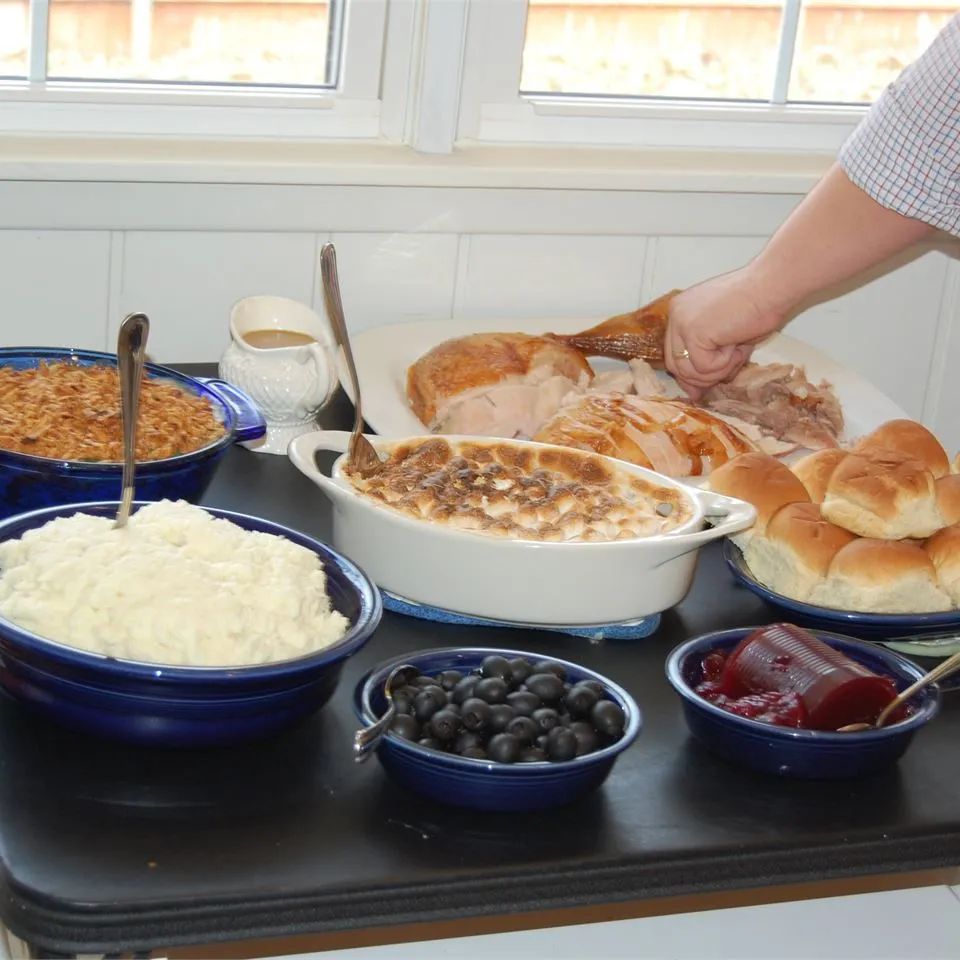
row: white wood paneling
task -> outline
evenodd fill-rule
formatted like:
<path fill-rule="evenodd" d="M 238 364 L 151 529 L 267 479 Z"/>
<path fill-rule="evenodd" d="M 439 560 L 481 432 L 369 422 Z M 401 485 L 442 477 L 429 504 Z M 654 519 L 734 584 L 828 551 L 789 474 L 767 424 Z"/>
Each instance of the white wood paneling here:
<path fill-rule="evenodd" d="M 481 235 L 468 238 L 461 253 L 462 263 L 454 313 L 459 317 L 594 317 L 629 309 L 639 304 L 647 242 L 644 237 L 540 236 Z"/>
<path fill-rule="evenodd" d="M 792 321 L 786 331 L 818 347 L 840 362 L 855 370 L 880 387 L 912 417 L 923 417 L 948 260 L 941 252 L 931 251 L 859 287 L 811 308 Z"/>
<path fill-rule="evenodd" d="M 159 362 L 218 360 L 227 343 L 230 306 L 239 298 L 256 294 L 274 294 L 312 303 L 317 247 L 317 235 L 301 233 L 280 233 L 134 232 L 125 235 L 123 254 L 123 282 L 119 295 L 118 314 L 110 317 L 112 338 L 124 313 L 139 309 L 152 318 L 149 355 Z"/>
<path fill-rule="evenodd" d="M 766 241 L 767 236 L 732 236 L 716 237 L 694 236 L 668 236 L 654 238 L 650 245 L 650 262 L 643 292 L 643 300 L 649 300 L 671 289 L 688 287 L 709 277 L 735 269 L 743 265 L 759 252 Z"/>
<path fill-rule="evenodd" d="M 4 309 L 0 315 L 0 343 L 5 346 L 70 346 L 102 350 L 106 346 L 111 236 L 106 232 L 74 231 L 0 230 L 0 290 Z"/>
<path fill-rule="evenodd" d="M 937 434 L 952 454 L 960 450 L 960 379 L 955 374 L 960 365 L 960 257 L 948 261 L 944 295 L 940 315 L 940 324 L 935 348 L 925 413 L 925 420 Z"/>
<path fill-rule="evenodd" d="M 326 232 L 376 232 L 525 234 L 629 236 L 665 235 L 698 236 L 769 235 L 799 201 L 799 195 L 680 193 L 662 191 L 407 187 L 388 187 L 173 183 L 108 183 L 0 181 L 0 223 L 8 227 L 72 229 Z"/>
<path fill-rule="evenodd" d="M 382 324 L 425 319 L 439 319 L 451 317 L 458 250 L 458 237 L 452 234 L 368 233 L 336 233 L 332 238 L 337 250 L 338 271 L 345 314 L 349 330 L 357 331 Z M 319 290 L 315 302 L 323 303 Z"/>

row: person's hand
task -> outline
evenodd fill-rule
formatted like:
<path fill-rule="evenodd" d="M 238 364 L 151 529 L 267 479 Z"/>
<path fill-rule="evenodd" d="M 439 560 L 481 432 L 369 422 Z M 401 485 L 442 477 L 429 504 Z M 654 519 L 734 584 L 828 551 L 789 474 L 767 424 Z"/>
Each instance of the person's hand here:
<path fill-rule="evenodd" d="M 785 320 L 783 314 L 764 306 L 759 290 L 745 268 L 703 282 L 680 293 L 670 303 L 664 355 L 665 366 L 693 399 L 698 399 L 706 389 L 735 375 L 749 358 L 754 345 L 779 328 Z"/>

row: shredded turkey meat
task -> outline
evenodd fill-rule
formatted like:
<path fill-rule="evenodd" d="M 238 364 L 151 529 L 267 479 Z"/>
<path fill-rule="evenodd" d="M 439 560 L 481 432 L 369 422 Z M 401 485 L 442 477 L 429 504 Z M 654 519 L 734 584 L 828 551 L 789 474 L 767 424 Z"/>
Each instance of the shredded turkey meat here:
<path fill-rule="evenodd" d="M 712 411 L 754 424 L 767 435 L 811 449 L 837 447 L 844 424 L 840 403 L 831 385 L 824 381 L 815 386 L 808 381 L 803 369 L 794 365 L 778 363 L 762 365 L 751 363 L 743 367 L 731 381 L 715 385 L 702 397 L 702 404 Z"/>

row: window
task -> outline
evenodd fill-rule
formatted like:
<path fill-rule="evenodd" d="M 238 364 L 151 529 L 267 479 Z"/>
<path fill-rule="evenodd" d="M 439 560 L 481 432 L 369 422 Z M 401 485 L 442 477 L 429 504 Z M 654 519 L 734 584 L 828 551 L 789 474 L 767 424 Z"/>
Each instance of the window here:
<path fill-rule="evenodd" d="M 922 52 L 955 11 L 939 0 L 803 0 L 689 0 L 528 0 L 520 90 L 533 96 L 553 93 L 658 98 L 864 104 L 873 101 L 898 72 Z"/>
<path fill-rule="evenodd" d="M 871 102 L 903 67 L 917 57 L 954 13 L 954 0 L 0 0 L 0 132 L 324 140 L 386 140 L 426 152 L 449 153 L 457 143 L 559 144 L 830 153 L 836 150 Z"/>
<path fill-rule="evenodd" d="M 375 138 L 390 124 L 382 112 L 388 0 L 0 0 L 0 128 L 6 131 L 286 138 Z M 399 91 L 405 90 L 405 66 L 414 0 L 395 0 L 398 42 L 391 46 Z"/>
<path fill-rule="evenodd" d="M 871 103 L 906 64 L 917 58 L 956 11 L 954 0 L 495 0 L 487 7 L 471 8 L 460 137 L 489 141 L 567 142 L 660 147 L 702 147 L 829 152 L 837 148 Z M 513 34 L 515 42 L 494 41 Z"/>

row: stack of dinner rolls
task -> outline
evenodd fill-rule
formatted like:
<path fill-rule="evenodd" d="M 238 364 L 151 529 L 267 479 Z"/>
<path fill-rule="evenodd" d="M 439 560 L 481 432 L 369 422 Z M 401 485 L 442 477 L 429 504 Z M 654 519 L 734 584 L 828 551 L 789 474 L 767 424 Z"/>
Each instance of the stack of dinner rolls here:
<path fill-rule="evenodd" d="M 960 455 L 952 462 L 935 436 L 918 422 L 897 419 L 884 424 L 847 449 L 825 449 L 808 455 L 791 466 L 762 453 L 743 454 L 712 472 L 709 485 L 713 491 L 748 501 L 758 509 L 754 526 L 734 538 L 755 578 L 777 593 L 820 606 L 872 613 L 914 613 L 944 611 L 960 607 Z"/>

